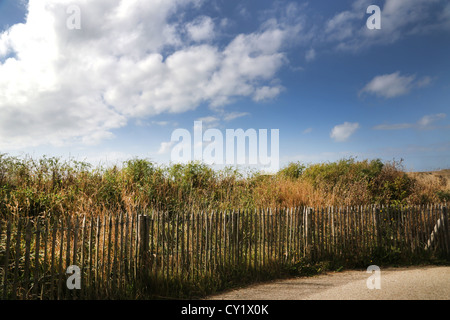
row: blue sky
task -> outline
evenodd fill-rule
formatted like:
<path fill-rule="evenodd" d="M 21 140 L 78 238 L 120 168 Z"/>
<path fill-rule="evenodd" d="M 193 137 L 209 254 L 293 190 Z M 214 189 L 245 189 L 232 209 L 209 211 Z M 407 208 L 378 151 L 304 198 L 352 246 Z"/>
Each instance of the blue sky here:
<path fill-rule="evenodd" d="M 0 152 L 17 155 L 72 157 L 93 162 L 115 162 L 135 157 L 148 158 L 160 163 L 170 162 L 171 133 L 177 128 L 192 129 L 195 120 L 202 120 L 205 128 L 230 129 L 280 129 L 280 162 L 299 161 L 307 163 L 330 161 L 352 156 L 362 159 L 404 160 L 406 170 L 434 170 L 450 168 L 450 3 L 444 0 L 328 1 L 176 1 L 75 1 L 38 0 L 22 1 L 0 1 L 0 112 Z M 369 30 L 366 26 L 368 6 L 373 4 L 381 7 L 381 30 Z M 71 4 L 79 7 L 80 29 L 69 29 L 66 22 L 75 16 L 66 11 Z"/>

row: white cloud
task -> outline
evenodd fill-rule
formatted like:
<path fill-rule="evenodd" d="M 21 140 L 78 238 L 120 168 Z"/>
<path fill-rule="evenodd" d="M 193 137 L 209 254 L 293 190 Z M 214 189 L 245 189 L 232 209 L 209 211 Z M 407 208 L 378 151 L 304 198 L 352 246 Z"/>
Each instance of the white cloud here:
<path fill-rule="evenodd" d="M 176 142 L 177 141 L 170 141 L 168 142 L 162 142 L 158 151 L 157 152 L 158 155 L 163 155 L 169 153 L 172 149 L 172 148 Z"/>
<path fill-rule="evenodd" d="M 223 121 L 227 122 L 243 117 L 247 116 L 251 113 L 245 112 L 232 112 L 230 113 L 222 111 L 224 110 L 220 110 L 217 114 L 213 116 L 213 115 L 202 117 L 195 120 L 197 121 L 201 121 L 204 129 L 214 128 L 218 128 L 219 127 L 221 122 Z"/>
<path fill-rule="evenodd" d="M 212 39 L 214 26 L 210 18 L 203 16 L 193 22 L 182 22 L 182 15 L 172 18 L 192 3 L 194 11 L 200 5 L 198 0 L 183 1 L 177 0 L 154 1 L 80 0 L 76 3 L 81 9 L 81 30 L 69 30 L 66 26 L 66 7 L 74 2 L 70 0 L 29 0 L 27 22 L 15 25 L 0 35 L 0 148 L 20 148 L 45 144 L 64 145 L 75 143 L 96 143 L 103 138 L 110 138 L 113 130 L 123 127 L 131 120 L 167 113 L 179 113 L 193 110 L 203 103 L 215 108 L 224 106 L 237 98 L 248 97 L 258 101 L 275 97 L 281 92 L 281 86 L 269 87 L 278 72 L 287 61 L 283 52 L 283 47 L 289 38 L 296 37 L 286 25 L 273 23 L 253 33 L 238 35 L 227 44 L 199 43 L 190 41 Z M 2 61 L 9 54 L 15 54 L 12 58 Z M 185 37 L 187 29 L 191 38 Z"/>
<path fill-rule="evenodd" d="M 356 131 L 356 130 L 360 128 L 360 127 L 359 123 L 353 123 L 345 122 L 344 124 L 338 125 L 333 128 L 330 134 L 331 138 L 338 142 L 344 142 L 348 140 Z"/>
<path fill-rule="evenodd" d="M 422 79 L 416 80 L 416 76 L 402 76 L 399 71 L 394 73 L 377 76 L 370 81 L 360 92 L 360 94 L 367 93 L 374 94 L 386 98 L 392 98 L 407 94 L 413 89 L 423 87 L 431 83 L 431 78 L 425 77 Z"/>
<path fill-rule="evenodd" d="M 429 85 L 430 85 L 433 80 L 431 77 L 427 76 L 421 79 L 416 82 L 416 87 L 418 88 L 425 87 Z"/>
<path fill-rule="evenodd" d="M 250 115 L 248 112 L 230 112 L 232 113 L 228 113 L 223 116 L 224 120 L 228 122 L 236 119 Z"/>
<path fill-rule="evenodd" d="M 201 121 L 207 123 L 211 123 L 219 121 L 219 119 L 213 116 L 206 116 L 208 117 L 203 117 L 196 120 L 197 121 Z"/>
<path fill-rule="evenodd" d="M 433 123 L 439 120 L 446 118 L 446 114 L 442 113 L 438 113 L 440 114 L 427 115 L 423 117 L 418 121 L 418 125 L 421 127 L 427 127 L 431 125 Z"/>
<path fill-rule="evenodd" d="M 311 62 L 311 61 L 315 60 L 316 56 L 316 53 L 315 49 L 311 49 L 307 51 L 305 55 L 305 59 L 307 62 Z"/>
<path fill-rule="evenodd" d="M 152 124 L 155 124 L 161 126 L 165 126 L 169 125 L 169 122 L 167 121 L 152 121 Z"/>
<path fill-rule="evenodd" d="M 436 128 L 432 125 L 438 121 L 446 118 L 446 114 L 442 113 L 438 113 L 440 114 L 436 114 L 426 115 L 420 119 L 417 123 L 411 123 L 389 124 L 383 124 L 375 126 L 373 129 L 378 130 L 396 130 L 411 129 L 411 128 L 424 130 L 425 129 L 429 130 L 430 129 L 434 129 Z"/>
<path fill-rule="evenodd" d="M 198 18 L 192 22 L 186 25 L 186 29 L 193 41 L 199 42 L 209 40 L 214 37 L 214 21 L 209 17 L 203 16 Z"/>
<path fill-rule="evenodd" d="M 448 20 L 448 0 L 387 0 L 380 6 L 381 10 L 381 30 L 369 30 L 366 26 L 365 22 L 369 17 L 365 10 L 371 5 L 374 4 L 372 0 L 355 0 L 350 9 L 338 13 L 328 20 L 325 24 L 325 32 L 322 40 L 328 43 L 336 43 L 336 49 L 355 51 L 368 48 L 374 45 L 378 45 L 391 44 L 411 35 L 426 34 L 442 30 L 450 31 L 450 24 Z"/>
<path fill-rule="evenodd" d="M 256 90 L 253 96 L 253 100 L 259 102 L 259 101 L 268 100 L 273 98 L 279 95 L 281 91 L 285 89 L 281 86 L 275 86 L 273 87 L 265 86 Z"/>
<path fill-rule="evenodd" d="M 345 40 L 353 36 L 355 32 L 355 29 L 353 25 L 354 21 L 361 17 L 361 13 L 349 11 L 344 11 L 337 14 L 327 22 L 325 27 L 325 31 L 328 37 L 327 41 L 340 41 Z"/>
<path fill-rule="evenodd" d="M 208 116 L 197 119 L 196 121 L 201 121 L 202 123 L 203 129 L 215 128 L 216 127 L 219 125 L 220 119 L 214 116 Z"/>
<path fill-rule="evenodd" d="M 414 127 L 414 124 L 408 123 L 402 123 L 398 124 L 384 124 L 378 125 L 373 128 L 376 130 L 399 130 L 408 129 Z"/>

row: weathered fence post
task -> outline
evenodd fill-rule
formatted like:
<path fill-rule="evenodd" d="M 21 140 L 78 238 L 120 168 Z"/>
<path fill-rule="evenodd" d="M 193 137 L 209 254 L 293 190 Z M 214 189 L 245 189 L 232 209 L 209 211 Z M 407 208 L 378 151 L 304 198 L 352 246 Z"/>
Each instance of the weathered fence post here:
<path fill-rule="evenodd" d="M 29 279 L 30 271 L 30 265 L 31 243 L 32 231 L 31 224 L 31 220 L 27 219 L 25 238 L 25 256 L 24 285 L 22 289 L 23 290 L 23 294 L 22 299 L 24 300 L 28 298 L 28 294 L 29 288 L 28 289 L 30 278 Z"/>
<path fill-rule="evenodd" d="M 4 263 L 3 285 L 3 299 L 5 300 L 7 296 L 7 286 L 9 267 L 9 256 L 10 252 L 11 232 L 11 221 L 12 220 L 8 219 L 6 235 L 6 245 Z"/>
<path fill-rule="evenodd" d="M 376 240 L 377 238 L 376 243 L 378 248 L 381 248 L 382 243 L 381 230 L 381 223 L 380 210 L 377 206 L 377 208 L 375 208 L 375 218 L 374 216 L 375 222 L 374 220 L 375 224 Z"/>
<path fill-rule="evenodd" d="M 37 226 L 36 233 L 35 249 L 34 270 L 33 278 L 34 282 L 33 287 L 34 291 L 33 296 L 32 294 L 33 299 L 37 299 L 39 291 L 38 289 L 39 269 L 39 262 L 40 242 L 40 232 L 41 234 L 40 225 L 40 220 L 38 217 L 36 225 Z"/>
<path fill-rule="evenodd" d="M 304 223 L 305 227 L 306 245 L 306 253 L 309 259 L 311 259 L 312 235 L 311 225 L 312 223 L 311 217 L 313 212 L 313 208 L 309 207 L 307 207 L 305 213 L 305 219 Z"/>
<path fill-rule="evenodd" d="M 450 242 L 449 225 L 449 221 L 448 217 L 447 208 L 446 206 L 443 206 L 442 210 L 443 210 L 444 227 L 444 231 L 446 246 L 446 251 L 448 257 L 450 254 Z"/>
<path fill-rule="evenodd" d="M 144 270 L 147 268 L 149 260 L 148 254 L 149 252 L 149 238 L 148 221 L 149 217 L 144 215 L 140 215 L 139 218 L 139 262 L 140 270 L 139 272 L 142 278 L 144 275 Z"/>
<path fill-rule="evenodd" d="M 443 250 L 446 250 L 447 254 L 448 252 L 448 240 L 446 239 L 448 234 L 448 218 L 447 214 L 446 207 L 441 207 L 441 214 L 436 223 L 432 231 L 425 247 L 425 251 L 433 247 L 433 245 L 435 249 L 437 248 L 439 244 L 437 244 L 441 241 L 446 242 L 441 245 L 444 246 Z M 439 235 L 441 228 L 443 229 L 441 233 L 443 234 Z"/>

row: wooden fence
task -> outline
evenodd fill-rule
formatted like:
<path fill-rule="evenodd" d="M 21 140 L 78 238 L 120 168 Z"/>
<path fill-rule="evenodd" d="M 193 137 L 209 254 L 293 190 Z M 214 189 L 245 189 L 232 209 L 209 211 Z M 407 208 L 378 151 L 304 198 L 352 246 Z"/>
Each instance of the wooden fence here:
<path fill-rule="evenodd" d="M 377 264 L 378 259 L 389 257 L 407 259 L 436 256 L 450 258 L 449 222 L 446 207 L 435 205 L 400 209 L 374 206 L 335 208 L 308 208 L 304 207 L 272 210 L 182 213 L 174 214 L 155 212 L 113 215 L 106 217 L 69 217 L 62 219 L 25 218 L 0 222 L 0 299 L 133 299 L 168 296 L 179 297 L 182 292 L 195 293 L 198 286 L 213 285 L 219 282 L 238 281 L 239 276 L 248 275 L 256 279 L 261 275 L 268 272 L 275 276 L 284 270 L 294 267 L 300 262 L 337 261 Z M 67 282 L 79 279 L 80 289 L 69 289 Z M 67 271 L 69 266 L 76 266 L 80 272 L 79 276 Z"/>

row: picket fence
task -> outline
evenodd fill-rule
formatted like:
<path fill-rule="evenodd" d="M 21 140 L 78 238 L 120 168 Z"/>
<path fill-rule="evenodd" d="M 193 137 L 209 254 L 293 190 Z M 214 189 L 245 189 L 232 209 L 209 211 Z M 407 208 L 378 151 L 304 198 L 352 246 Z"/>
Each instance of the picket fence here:
<path fill-rule="evenodd" d="M 370 206 L 313 208 L 307 207 L 216 212 L 168 213 L 154 211 L 117 214 L 102 217 L 80 216 L 3 219 L 0 224 L 0 299 L 144 299 L 150 297 L 177 297 L 177 292 L 195 290 L 200 284 L 226 282 L 233 273 L 250 275 L 256 279 L 267 271 L 274 276 L 305 261 L 313 262 L 332 261 L 377 263 L 377 259 L 389 257 L 414 260 L 425 257 L 450 258 L 450 244 L 449 223 L 446 206 L 440 205 L 400 208 Z"/>

